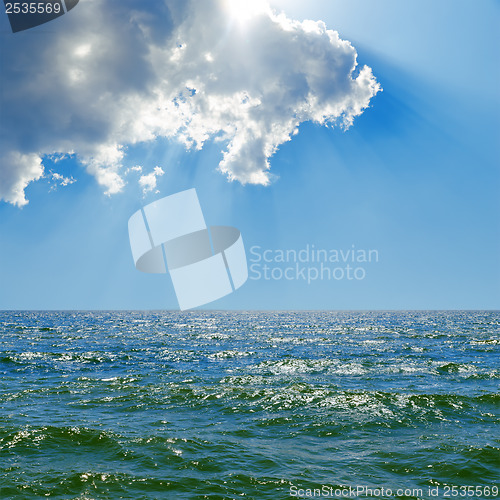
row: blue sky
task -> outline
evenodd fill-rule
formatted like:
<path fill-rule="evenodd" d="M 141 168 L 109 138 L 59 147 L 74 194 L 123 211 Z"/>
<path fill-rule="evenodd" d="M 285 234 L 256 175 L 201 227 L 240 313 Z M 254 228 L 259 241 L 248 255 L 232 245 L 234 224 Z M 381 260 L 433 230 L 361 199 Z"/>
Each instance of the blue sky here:
<path fill-rule="evenodd" d="M 271 4 L 284 10 L 289 18 L 322 20 L 356 48 L 359 65 L 368 65 L 384 90 L 371 98 L 370 104 L 347 131 L 307 122 L 300 124 L 299 133 L 280 146 L 270 160 L 274 180 L 267 186 L 230 182 L 216 169 L 222 158 L 221 143 L 210 138 L 200 150 L 189 150 L 172 137 L 129 145 L 122 160 L 123 169 L 140 164 L 145 174 L 159 165 L 165 173 L 157 178 L 157 189 L 144 194 L 134 171 L 128 174 L 123 190 L 110 196 L 74 155 L 56 162 L 44 158 L 46 177 L 29 183 L 24 191 L 29 203 L 21 207 L 0 201 L 0 309 L 177 309 L 177 303 L 169 276 L 142 274 L 134 268 L 127 235 L 127 219 L 143 205 L 166 195 L 195 186 L 208 224 L 233 225 L 241 230 L 249 259 L 250 248 L 296 250 L 311 246 L 324 249 L 377 249 L 380 261 L 364 264 L 366 276 L 361 280 L 277 280 L 249 279 L 242 288 L 205 308 L 245 309 L 498 309 L 500 304 L 500 245 L 499 98 L 500 38 L 497 28 L 500 15 L 498 3 L 486 0 L 478 4 L 462 1 L 337 1 L 276 1 Z M 77 182 L 54 189 L 48 174 L 51 170 Z M 23 123 L 28 138 L 32 127 L 45 127 L 35 119 Z M 2 90 L 10 83 L 2 71 Z M 0 37 L 16 36 L 3 30 Z M 70 14 L 77 18 L 79 6 Z"/>

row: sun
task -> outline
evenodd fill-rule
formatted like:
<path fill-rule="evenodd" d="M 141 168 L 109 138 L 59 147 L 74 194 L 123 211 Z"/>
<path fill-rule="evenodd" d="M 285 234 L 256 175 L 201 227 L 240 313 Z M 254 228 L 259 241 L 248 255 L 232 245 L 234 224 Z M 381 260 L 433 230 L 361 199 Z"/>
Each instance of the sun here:
<path fill-rule="evenodd" d="M 258 15 L 267 12 L 270 8 L 266 0 L 225 0 L 225 4 L 231 18 L 241 23 L 247 22 Z"/>

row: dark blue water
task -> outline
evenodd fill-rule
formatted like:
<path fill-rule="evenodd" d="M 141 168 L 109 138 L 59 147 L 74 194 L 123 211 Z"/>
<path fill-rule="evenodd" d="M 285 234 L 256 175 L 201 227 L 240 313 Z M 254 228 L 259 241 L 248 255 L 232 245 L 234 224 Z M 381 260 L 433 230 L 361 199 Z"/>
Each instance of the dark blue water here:
<path fill-rule="evenodd" d="M 498 432 L 500 312 L 0 312 L 0 499 L 62 498 L 199 499 L 287 499 L 328 486 L 335 497 L 335 488 L 388 488 L 394 491 L 377 498 L 429 498 L 429 487 L 439 488 L 439 498 L 446 498 L 446 487 L 479 486 L 469 498 L 498 498 L 494 490 L 481 489 L 498 486 L 500 441 Z"/>

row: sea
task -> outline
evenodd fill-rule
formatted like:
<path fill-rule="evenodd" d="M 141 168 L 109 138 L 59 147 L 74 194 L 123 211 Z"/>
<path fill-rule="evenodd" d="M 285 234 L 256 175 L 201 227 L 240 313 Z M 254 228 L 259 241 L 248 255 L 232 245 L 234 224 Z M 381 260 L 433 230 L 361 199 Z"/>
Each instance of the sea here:
<path fill-rule="evenodd" d="M 354 312 L 112 311 L 81 312 L 0 311 L 0 499 L 232 499 L 367 498 L 397 499 L 497 498 L 500 474 L 499 393 L 500 367 L 500 311 L 406 311 Z"/>

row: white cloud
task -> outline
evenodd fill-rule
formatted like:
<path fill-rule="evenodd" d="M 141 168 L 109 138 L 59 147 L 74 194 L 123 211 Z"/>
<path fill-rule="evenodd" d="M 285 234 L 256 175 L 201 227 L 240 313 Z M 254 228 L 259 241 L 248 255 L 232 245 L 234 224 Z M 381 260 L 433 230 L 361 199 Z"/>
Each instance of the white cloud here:
<path fill-rule="evenodd" d="M 0 153 L 0 198 L 16 206 L 21 207 L 27 204 L 28 200 L 26 199 L 24 190 L 30 182 L 40 179 L 44 175 L 44 170 L 39 155 L 32 153 L 24 154 L 17 151 L 8 151 L 4 153 Z"/>
<path fill-rule="evenodd" d="M 142 172 L 142 167 L 137 165 L 128 168 L 125 173 L 127 174 L 131 172 Z"/>
<path fill-rule="evenodd" d="M 52 191 L 57 189 L 57 187 L 65 187 L 72 184 L 76 182 L 76 181 L 77 180 L 72 177 L 66 177 L 60 173 L 54 172 L 51 171 L 49 177 L 52 185 L 51 186 L 50 190 Z"/>
<path fill-rule="evenodd" d="M 156 189 L 157 183 L 157 177 L 161 176 L 165 173 L 161 167 L 156 166 L 152 172 L 146 175 L 142 175 L 139 179 L 139 184 L 143 189 L 143 193 L 144 195 Z"/>
<path fill-rule="evenodd" d="M 380 88 L 368 67 L 356 69 L 356 50 L 321 22 L 298 22 L 264 8 L 245 12 L 242 19 L 226 7 L 226 0 L 143 2 L 139 0 L 86 0 L 68 14 L 50 23 L 50 30 L 40 27 L 36 37 L 27 32 L 1 35 L 0 48 L 3 61 L 0 126 L 0 198 L 20 206 L 26 203 L 24 187 L 44 174 L 41 160 L 45 155 L 73 152 L 109 195 L 118 192 L 125 187 L 123 162 L 127 146 L 161 137 L 175 137 L 189 147 L 201 148 L 211 138 L 221 141 L 223 156 L 219 168 L 229 179 L 247 183 L 268 184 L 271 178 L 269 159 L 281 144 L 289 140 L 302 122 L 311 121 L 326 125 L 350 126 L 354 118 L 363 112 Z"/>

